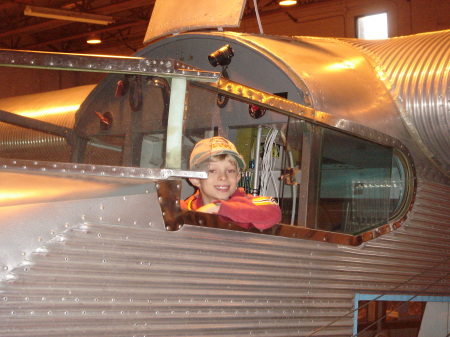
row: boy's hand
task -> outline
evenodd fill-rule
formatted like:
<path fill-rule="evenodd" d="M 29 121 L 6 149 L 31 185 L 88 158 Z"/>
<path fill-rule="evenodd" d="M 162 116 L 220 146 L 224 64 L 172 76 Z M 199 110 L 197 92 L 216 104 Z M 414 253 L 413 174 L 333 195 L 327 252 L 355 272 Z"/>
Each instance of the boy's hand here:
<path fill-rule="evenodd" d="M 220 207 L 221 204 L 219 202 L 218 204 L 214 203 L 209 203 L 197 209 L 196 211 L 200 212 L 209 213 L 211 214 L 216 213 L 219 211 Z"/>

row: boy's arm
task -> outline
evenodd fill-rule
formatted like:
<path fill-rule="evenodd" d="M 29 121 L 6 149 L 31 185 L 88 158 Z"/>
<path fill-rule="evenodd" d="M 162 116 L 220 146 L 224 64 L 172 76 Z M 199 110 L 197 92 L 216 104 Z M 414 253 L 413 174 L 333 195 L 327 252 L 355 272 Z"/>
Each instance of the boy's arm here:
<path fill-rule="evenodd" d="M 217 214 L 227 217 L 236 222 L 243 223 L 250 223 L 258 229 L 266 229 L 281 221 L 281 211 L 276 201 L 271 197 L 266 197 L 262 196 L 256 197 L 247 196 L 235 196 L 226 201 L 222 201 Z"/>
<path fill-rule="evenodd" d="M 218 213 L 221 205 L 220 203 L 209 203 L 197 209 L 196 211 L 201 212 L 214 214 L 212 213 Z"/>

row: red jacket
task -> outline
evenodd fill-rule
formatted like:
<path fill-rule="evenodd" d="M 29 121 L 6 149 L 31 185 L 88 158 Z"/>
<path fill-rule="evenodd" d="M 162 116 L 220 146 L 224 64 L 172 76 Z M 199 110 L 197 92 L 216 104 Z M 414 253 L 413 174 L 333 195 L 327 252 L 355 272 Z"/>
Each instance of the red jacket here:
<path fill-rule="evenodd" d="M 223 216 L 237 223 L 242 227 L 247 229 L 253 226 L 259 229 L 266 229 L 271 227 L 281 221 L 281 211 L 275 199 L 271 197 L 259 196 L 254 196 L 250 194 L 246 194 L 243 188 L 238 188 L 228 200 L 216 200 L 221 203 L 218 215 Z M 203 206 L 202 198 L 198 190 L 196 193 L 184 201 L 181 202 L 182 209 L 190 210 L 194 210 L 194 211 Z"/>

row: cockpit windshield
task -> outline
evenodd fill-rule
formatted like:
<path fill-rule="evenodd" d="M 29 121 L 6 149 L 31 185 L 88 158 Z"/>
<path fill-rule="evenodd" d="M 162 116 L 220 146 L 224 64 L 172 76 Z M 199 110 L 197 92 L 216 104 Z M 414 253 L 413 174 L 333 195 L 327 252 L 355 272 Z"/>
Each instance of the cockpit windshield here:
<path fill-rule="evenodd" d="M 190 80 L 214 82 L 218 80 L 219 74 L 197 70 L 173 60 L 149 60 L 136 58 L 129 60 L 128 67 L 124 67 L 123 73 L 109 75 L 97 86 L 90 85 L 76 86 L 59 90 L 8 98 L 0 100 L 0 128 L 2 135 L 0 142 L 0 157 L 4 158 L 50 162 L 71 163 L 152 169 L 146 173 L 145 177 L 164 178 L 188 170 L 189 155 L 196 141 L 211 135 L 213 115 L 219 109 L 215 104 L 215 94 L 190 84 Z M 149 75 L 134 74 L 132 70 L 143 73 L 142 60 L 148 68 Z M 173 171 L 162 174 L 159 171 L 168 169 Z M 51 73 L 55 74 L 55 70 L 38 70 Z M 139 62 L 134 70 L 133 63 L 137 61 Z M 76 76 L 76 70 L 70 72 Z"/>

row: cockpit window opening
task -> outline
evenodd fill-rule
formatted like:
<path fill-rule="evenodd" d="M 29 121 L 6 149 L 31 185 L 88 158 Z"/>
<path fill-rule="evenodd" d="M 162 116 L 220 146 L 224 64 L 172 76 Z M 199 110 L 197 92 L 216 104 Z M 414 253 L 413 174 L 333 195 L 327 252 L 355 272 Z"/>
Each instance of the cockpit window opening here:
<path fill-rule="evenodd" d="M 199 132 L 193 140 L 198 141 L 200 136 L 206 138 L 218 133 L 232 141 L 243 156 L 247 167 L 241 172 L 242 176 L 239 186 L 244 188 L 247 193 L 269 195 L 276 198 L 282 211 L 281 226 L 289 226 L 328 233 L 342 234 L 347 237 L 342 241 L 357 242 L 357 236 L 387 224 L 404 213 L 405 198 L 408 194 L 408 175 L 407 162 L 392 148 L 355 136 L 292 116 L 277 120 L 279 114 L 268 110 L 263 120 L 246 119 L 245 103 L 231 99 L 226 107 L 219 110 L 214 120 L 214 132 L 206 134 Z M 229 120 L 228 117 L 237 115 L 239 119 Z M 243 114 L 235 114 L 241 110 Z"/>

